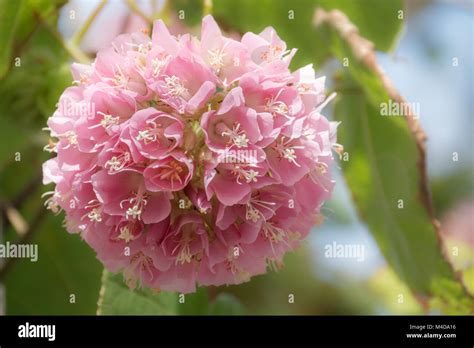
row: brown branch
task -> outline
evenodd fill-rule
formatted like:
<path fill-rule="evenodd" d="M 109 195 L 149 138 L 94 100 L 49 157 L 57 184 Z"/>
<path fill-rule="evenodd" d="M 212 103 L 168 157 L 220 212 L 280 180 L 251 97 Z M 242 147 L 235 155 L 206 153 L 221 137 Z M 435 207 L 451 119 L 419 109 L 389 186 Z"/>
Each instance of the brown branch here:
<path fill-rule="evenodd" d="M 106 4 L 108 0 L 102 0 L 95 8 L 86 20 L 82 27 L 76 32 L 71 40 L 74 44 L 78 46 L 81 42 L 83 38 L 86 34 L 92 24 L 95 20 Z"/>
<path fill-rule="evenodd" d="M 19 236 L 23 236 L 29 228 L 28 224 L 23 217 L 19 211 L 14 207 L 10 205 L 6 205 L 4 209 L 4 210 L 6 217 L 10 223 L 10 224 L 17 233 Z"/>
<path fill-rule="evenodd" d="M 9 220 L 6 211 L 9 206 L 17 210 L 19 210 L 23 204 L 25 200 L 33 194 L 38 188 L 42 182 L 42 178 L 41 174 L 39 174 L 29 181 L 24 187 L 10 202 L 0 199 L 0 217 L 2 217 L 0 224 L 1 231 L 7 228 Z"/>
<path fill-rule="evenodd" d="M 11 210 L 13 209 L 15 212 L 21 208 L 27 198 L 29 198 L 38 188 L 42 181 L 42 177 L 40 173 L 29 181 L 24 187 L 10 202 L 0 201 L 0 231 L 5 231 L 9 224 L 19 233 L 19 237 L 15 244 L 25 244 L 29 242 L 41 225 L 46 215 L 46 208 L 45 210 L 42 204 L 33 219 L 30 224 L 26 224 L 23 228 L 16 226 L 14 220 L 12 222 Z M 16 259 L 7 259 L 2 263 L 0 263 L 0 283 L 2 283 L 6 275 L 13 265 Z M 17 217 L 13 216 L 14 219 Z"/>
<path fill-rule="evenodd" d="M 13 224 L 7 211 L 9 209 L 19 210 L 27 198 L 31 196 L 38 188 L 42 180 L 42 175 L 37 175 L 26 184 L 22 191 L 19 192 L 16 197 L 13 198 L 10 203 L 6 202 L 0 202 L 0 231 L 4 231 L 8 227 L 8 223 L 18 231 Z M 25 226 L 25 229 L 21 231 L 20 236 L 15 243 L 18 244 L 24 244 L 29 242 L 38 228 L 40 227 L 46 215 L 46 209 L 41 205 L 37 213 L 33 218 L 31 223 Z M 16 259 L 6 259 L 0 268 L 0 283 L 3 282 L 4 278 Z"/>
<path fill-rule="evenodd" d="M 17 209 L 19 209 L 26 199 L 32 195 L 38 188 L 41 185 L 42 181 L 42 177 L 41 173 L 38 173 L 35 177 L 30 180 L 24 187 L 11 202 L 12 206 L 16 208 Z"/>

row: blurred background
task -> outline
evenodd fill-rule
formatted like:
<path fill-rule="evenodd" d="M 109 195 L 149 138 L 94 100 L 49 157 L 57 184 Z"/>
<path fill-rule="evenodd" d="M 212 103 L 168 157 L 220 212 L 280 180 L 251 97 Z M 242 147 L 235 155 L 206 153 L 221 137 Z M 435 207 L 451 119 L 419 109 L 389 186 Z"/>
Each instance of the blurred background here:
<path fill-rule="evenodd" d="M 47 1 L 41 6 L 45 20 L 33 30 L 26 30 L 20 44 L 14 46 L 13 57 L 21 57 L 21 66 L 12 68 L 0 81 L 0 202 L 2 210 L 0 235 L 3 241 L 18 241 L 38 243 L 40 259 L 35 263 L 22 259 L 11 259 L 0 261 L 0 281 L 3 285 L 0 300 L 0 311 L 4 314 L 95 314 L 100 284 L 101 266 L 88 246 L 76 235 L 68 235 L 62 226 L 62 218 L 45 211 L 41 194 L 47 190 L 41 183 L 41 164 L 50 154 L 40 151 L 47 142 L 46 133 L 41 131 L 61 92 L 72 81 L 67 71 L 71 58 L 51 32 L 57 33 L 66 39 L 72 39 L 93 11 L 102 6 L 101 1 L 89 0 L 85 1 L 71 0 L 60 7 L 57 21 L 47 21 L 57 8 Z M 393 52 L 377 54 L 380 64 L 404 97 L 420 105 L 419 119 L 428 137 L 427 148 L 428 173 L 437 217 L 444 226 L 443 242 L 447 248 L 454 243 L 465 251 L 462 258 L 452 258 L 456 268 L 464 271 L 469 283 L 474 286 L 474 188 L 473 123 L 474 1 L 434 1 L 412 0 L 405 3 L 405 26 Z M 233 293 L 243 303 L 247 314 L 422 314 L 423 308 L 384 260 L 379 248 L 365 225 L 358 217 L 340 169 L 334 168 L 337 184 L 332 200 L 322 208 L 327 218 L 321 227 L 314 228 L 306 245 L 296 252 L 286 256 L 284 269 L 254 278 L 247 284 L 216 289 Z M 137 8 L 131 8 L 131 2 L 115 0 L 106 2 L 80 43 L 81 50 L 92 55 L 120 33 L 139 30 L 147 25 L 144 14 L 160 11 L 164 4 L 160 1 L 135 1 Z M 325 247 L 334 243 L 364 246 L 364 259 L 325 257 Z M 315 68 L 330 81 L 337 65 L 331 61 Z M 187 29 L 182 22 L 168 18 L 175 34 Z M 295 303 L 288 303 L 288 294 L 294 294 Z M 69 303 L 70 294 L 74 294 L 77 302 Z M 453 152 L 458 153 L 459 161 L 452 161 Z M 404 294 L 404 301 L 400 303 L 399 294 Z M 199 23 L 201 14 L 190 14 L 196 16 Z M 326 113 L 331 116 L 331 106 Z"/>

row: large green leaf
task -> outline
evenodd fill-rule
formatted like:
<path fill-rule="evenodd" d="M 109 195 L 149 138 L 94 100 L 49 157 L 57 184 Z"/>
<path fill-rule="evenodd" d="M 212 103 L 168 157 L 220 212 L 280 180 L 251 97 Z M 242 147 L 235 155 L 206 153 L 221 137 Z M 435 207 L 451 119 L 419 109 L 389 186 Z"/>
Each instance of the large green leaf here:
<path fill-rule="evenodd" d="M 343 75 L 339 76 L 336 87 L 340 94 L 335 106 L 335 118 L 341 122 L 338 137 L 351 159 L 341 163 L 346 179 L 361 217 L 367 224 L 388 262 L 398 275 L 420 299 L 429 300 L 431 295 L 438 298 L 446 311 L 464 313 L 474 310 L 474 302 L 465 291 L 455 275 L 450 265 L 443 256 L 438 239 L 436 227 L 433 223 L 424 167 L 424 156 L 421 140 L 415 136 L 413 120 L 408 121 L 406 117 L 381 115 L 381 106 L 388 103 L 393 94 L 382 81 L 370 45 L 362 40 L 346 41 L 347 37 L 360 38 L 355 31 L 342 38 L 341 28 L 347 28 L 349 24 L 346 19 L 336 16 L 331 16 L 334 21 L 328 20 L 320 29 L 326 31 L 328 44 L 331 48 L 334 55 L 342 61 L 348 57 L 349 64 Z"/>
<path fill-rule="evenodd" d="M 158 293 L 148 289 L 142 289 L 130 290 L 124 282 L 122 275 L 114 275 L 104 270 L 102 278 L 102 286 L 99 297 L 97 314 L 102 315 L 174 315 L 178 313 L 178 293 L 162 292 Z"/>
<path fill-rule="evenodd" d="M 38 248 L 38 261 L 32 262 L 28 259 L 18 259 L 9 271 L 5 282 L 7 305 L 7 314 L 14 315 L 49 315 L 94 314 L 96 309 L 97 293 L 99 291 L 101 266 L 95 258 L 93 251 L 77 236 L 69 235 L 61 225 L 61 218 L 46 212 L 47 216 L 43 225 L 37 230 L 33 239 L 30 243 L 36 244 Z M 38 198 L 34 205 L 38 210 Z"/>

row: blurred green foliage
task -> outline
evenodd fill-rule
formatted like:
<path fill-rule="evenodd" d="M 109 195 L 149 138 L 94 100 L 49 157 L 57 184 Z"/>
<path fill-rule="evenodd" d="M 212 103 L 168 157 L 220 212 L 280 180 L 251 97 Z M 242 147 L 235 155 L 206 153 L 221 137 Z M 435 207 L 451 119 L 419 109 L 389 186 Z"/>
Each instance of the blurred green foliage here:
<path fill-rule="evenodd" d="M 54 112 L 58 97 L 67 86 L 71 85 L 72 80 L 68 64 L 68 56 L 60 45 L 44 27 L 39 27 L 31 36 L 30 40 L 25 44 L 23 53 L 19 56 L 21 65 L 12 67 L 10 73 L 0 82 L 0 89 L 3 99 L 0 103 L 0 114 L 10 117 L 15 118 L 15 123 L 20 124 L 24 128 L 32 128 L 33 124 L 39 125 Z"/>
<path fill-rule="evenodd" d="M 342 274 L 333 274 L 334 281 L 328 282 L 318 278 L 318 268 L 324 266 L 318 264 L 311 254 L 311 249 L 306 244 L 295 252 L 285 255 L 283 269 L 276 271 L 271 271 L 266 275 L 254 277 L 250 282 L 218 289 L 233 294 L 240 299 L 246 309 L 246 314 L 257 315 L 361 315 L 374 314 L 378 310 L 377 306 L 384 306 L 381 302 L 365 284 L 361 284 L 349 279 Z M 291 302 L 290 295 L 295 296 Z"/>
<path fill-rule="evenodd" d="M 9 71 L 13 54 L 16 54 L 29 39 L 38 26 L 38 17 L 49 23 L 55 23 L 57 16 L 57 10 L 67 1 L 63 0 L 19 0 L 15 1 L 7 0 L 0 0 L 0 46 L 2 49 L 0 52 L 0 79 Z"/>
<path fill-rule="evenodd" d="M 0 7 L 2 10 L 0 13 L 0 47 L 4 48 L 0 52 L 0 77 L 5 75 L 8 69 L 14 38 L 15 31 L 17 24 L 17 18 L 20 12 L 21 2 L 4 0 L 1 0 Z"/>
<path fill-rule="evenodd" d="M 433 194 L 433 199 L 436 213 L 438 217 L 441 217 L 456 205 L 459 201 L 471 199 L 474 197 L 474 180 L 472 176 L 472 168 L 466 167 L 462 167 L 458 170 L 438 178 L 434 178 L 431 183 L 431 187 Z"/>

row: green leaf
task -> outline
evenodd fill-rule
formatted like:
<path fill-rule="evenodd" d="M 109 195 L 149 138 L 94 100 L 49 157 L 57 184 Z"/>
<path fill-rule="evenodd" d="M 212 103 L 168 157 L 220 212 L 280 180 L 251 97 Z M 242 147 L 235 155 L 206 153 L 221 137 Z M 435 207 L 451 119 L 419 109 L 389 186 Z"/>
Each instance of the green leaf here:
<path fill-rule="evenodd" d="M 335 106 L 335 118 L 343 123 L 339 128 L 339 142 L 343 144 L 350 157 L 349 161 L 341 163 L 346 179 L 361 217 L 367 224 L 388 262 L 402 280 L 406 282 L 414 293 L 421 295 L 436 295 L 448 300 L 453 296 L 460 299 L 466 295 L 448 263 L 444 260 L 437 237 L 437 232 L 420 199 L 419 185 L 420 175 L 418 168 L 419 155 L 417 146 L 405 120 L 400 117 L 385 117 L 380 115 L 380 109 L 372 104 L 363 87 L 357 84 L 352 87 L 353 94 L 342 93 Z M 453 306 L 462 306 L 463 302 L 451 301 Z M 403 208 L 399 209 L 400 199 L 403 200 Z"/>
<path fill-rule="evenodd" d="M 130 290 L 124 282 L 121 274 L 114 275 L 109 272 L 104 270 L 102 278 L 102 285 L 99 297 L 97 314 L 102 315 L 174 315 L 178 313 L 178 294 L 167 292 L 158 292 L 148 289 L 140 289 Z"/>
<path fill-rule="evenodd" d="M 205 288 L 199 288 L 196 293 L 185 295 L 171 292 L 159 291 L 155 291 L 147 288 L 131 290 L 124 282 L 121 274 L 114 275 L 109 272 L 104 270 L 102 280 L 102 286 L 100 293 L 98 304 L 98 314 L 105 315 L 204 315 L 208 313 L 208 300 Z"/>
<path fill-rule="evenodd" d="M 390 101 L 389 92 L 377 72 L 375 56 L 366 42 L 354 39 L 357 35 L 350 35 L 353 41 L 347 42 L 347 31 L 344 39 L 340 36 L 341 29 L 348 26 L 347 20 L 329 15 L 324 23 L 322 28 L 329 34 L 327 38 L 333 53 L 340 60 L 348 58 L 349 66 L 338 80 L 336 88 L 340 93 L 334 109 L 335 118 L 342 122 L 338 132 L 338 141 L 343 144 L 350 157 L 348 161 L 340 162 L 361 218 L 365 221 L 389 264 L 395 271 L 400 279 L 405 282 L 418 298 L 428 300 L 430 296 L 435 296 L 443 306 L 451 312 L 467 313 L 474 308 L 474 301 L 466 292 L 456 277 L 449 263 L 444 259 L 438 240 L 437 231 L 432 221 L 431 209 L 424 170 L 424 155 L 420 139 L 415 136 L 406 117 L 388 116 L 381 116 L 381 107 Z"/>
<path fill-rule="evenodd" d="M 122 274 L 113 275 L 110 272 L 104 271 L 102 279 L 102 286 L 99 297 L 98 306 L 98 314 L 103 315 L 209 315 L 237 315 L 243 313 L 243 307 L 237 299 L 232 295 L 223 293 L 219 294 L 213 303 L 209 305 L 206 288 L 198 288 L 195 293 L 185 295 L 176 293 L 159 291 L 159 292 L 149 289 L 136 289 L 132 290 L 124 283 Z"/>
<path fill-rule="evenodd" d="M 32 243 L 38 246 L 38 261 L 32 262 L 28 259 L 17 259 L 9 271 L 5 280 L 7 305 L 7 315 L 91 315 L 95 313 L 96 307 L 97 295 L 100 285 L 100 264 L 95 258 L 94 252 L 76 235 L 71 235 L 67 233 L 62 225 L 62 219 L 58 216 L 54 216 L 48 210 L 46 220 L 36 232 Z M 44 209 L 36 196 L 34 209 Z M 75 303 L 71 303 L 71 295 L 74 295 Z M 13 235 L 12 231 L 7 231 L 9 235 Z"/>
<path fill-rule="evenodd" d="M 240 315 L 244 314 L 244 308 L 240 301 L 233 295 L 226 293 L 220 293 L 212 304 L 209 309 L 209 314 L 214 315 Z"/>
<path fill-rule="evenodd" d="M 314 63 L 321 65 L 329 53 L 329 49 L 326 45 L 323 37 L 317 33 L 312 24 L 315 9 L 319 6 L 328 9 L 339 9 L 348 15 L 351 20 L 359 27 L 363 35 L 375 43 L 378 50 L 387 51 L 393 46 L 401 30 L 403 22 L 398 18 L 398 11 L 404 8 L 402 0 L 381 1 L 377 0 L 301 0 L 297 1 L 277 0 L 261 0 L 257 3 L 253 0 L 219 0 L 213 2 L 213 14 L 224 29 L 237 30 L 243 33 L 247 31 L 259 32 L 268 26 L 273 26 L 281 38 L 287 42 L 288 47 L 299 49 L 293 60 L 292 67 L 298 67 L 305 64 Z M 315 39 L 310 39 L 312 35 Z"/>
<path fill-rule="evenodd" d="M 21 11 L 20 11 L 23 1 L 0 0 L 0 47 L 2 48 L 0 51 L 0 78 L 3 77 L 8 70 L 10 63 L 15 33 L 18 24 Z"/>

